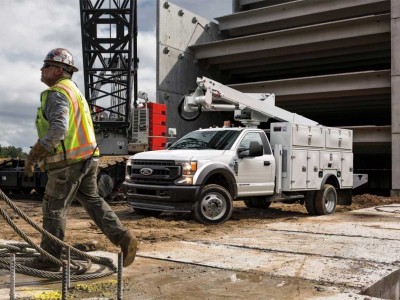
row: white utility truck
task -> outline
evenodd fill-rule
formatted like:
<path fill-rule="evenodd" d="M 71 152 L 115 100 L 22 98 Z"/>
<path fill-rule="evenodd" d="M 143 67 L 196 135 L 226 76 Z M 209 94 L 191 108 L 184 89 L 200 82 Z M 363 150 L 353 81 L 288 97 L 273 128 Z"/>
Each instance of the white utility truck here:
<path fill-rule="evenodd" d="M 274 94 L 259 95 L 242 93 L 210 79 L 204 77 L 197 80 L 197 88 L 193 94 L 183 97 L 179 105 L 179 112 L 185 120 L 193 120 L 203 111 L 233 111 L 236 119 L 247 127 L 229 127 L 202 129 L 190 132 L 165 150 L 144 152 L 133 155 L 128 159 L 124 187 L 128 204 L 141 214 L 157 215 L 164 211 L 183 212 L 192 212 L 198 221 L 207 224 L 219 224 L 229 219 L 233 209 L 233 200 L 243 200 L 247 207 L 265 209 L 273 202 L 297 202 L 304 204 L 310 215 L 325 215 L 334 213 L 337 204 L 350 205 L 352 201 L 353 175 L 352 130 L 331 128 L 319 125 L 314 121 L 274 106 Z M 270 123 L 269 140 L 265 131 L 256 127 L 262 122 L 267 122 L 270 117 L 279 122 Z M 189 119 L 182 114 L 182 110 L 194 113 L 195 117 Z"/>

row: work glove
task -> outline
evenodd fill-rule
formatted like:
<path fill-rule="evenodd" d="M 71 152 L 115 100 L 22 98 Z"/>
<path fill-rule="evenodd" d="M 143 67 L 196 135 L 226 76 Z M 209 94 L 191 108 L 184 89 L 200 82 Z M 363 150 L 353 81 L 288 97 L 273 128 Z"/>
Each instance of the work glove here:
<path fill-rule="evenodd" d="M 27 159 L 25 162 L 24 167 L 24 175 L 28 177 L 32 177 L 34 174 L 34 162 L 30 160 Z"/>
<path fill-rule="evenodd" d="M 25 162 L 24 171 L 25 176 L 32 177 L 34 173 L 34 163 L 37 161 L 41 160 L 41 158 L 49 154 L 50 152 L 41 144 L 39 140 L 38 140 L 32 148 Z"/>

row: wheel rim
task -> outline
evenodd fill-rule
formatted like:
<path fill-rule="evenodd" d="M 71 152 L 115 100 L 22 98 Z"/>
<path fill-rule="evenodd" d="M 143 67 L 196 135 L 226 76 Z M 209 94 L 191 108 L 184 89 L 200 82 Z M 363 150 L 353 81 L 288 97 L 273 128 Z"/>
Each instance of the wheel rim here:
<path fill-rule="evenodd" d="M 213 220 L 221 218 L 225 213 L 227 209 L 227 205 L 225 200 L 223 196 L 221 194 L 217 193 L 209 193 L 202 199 L 201 204 L 201 210 L 204 217 L 210 220 Z"/>
<path fill-rule="evenodd" d="M 332 212 L 335 208 L 335 194 L 333 190 L 329 190 L 326 194 L 326 196 L 324 200 L 325 206 L 327 212 Z"/>

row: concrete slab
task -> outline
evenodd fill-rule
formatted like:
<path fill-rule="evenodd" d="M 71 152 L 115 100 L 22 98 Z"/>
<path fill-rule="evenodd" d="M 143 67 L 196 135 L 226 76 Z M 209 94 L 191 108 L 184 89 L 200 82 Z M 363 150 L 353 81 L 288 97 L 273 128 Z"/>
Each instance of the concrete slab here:
<path fill-rule="evenodd" d="M 306 299 L 359 299 L 360 293 L 370 299 L 399 299 L 400 291 L 400 204 L 396 204 L 360 210 L 329 216 L 287 219 L 283 222 L 270 223 L 259 229 L 244 229 L 238 234 L 231 233 L 212 238 L 208 236 L 196 240 L 159 242 L 152 244 L 142 244 L 135 263 L 135 268 L 124 270 L 124 278 L 131 278 L 136 285 L 132 296 L 144 296 L 145 292 L 140 290 L 141 280 L 156 282 L 153 293 L 157 293 L 159 288 L 164 298 L 168 295 L 177 299 L 185 299 L 195 292 L 199 299 L 215 296 L 218 300 L 235 294 L 235 299 L 257 299 L 262 283 L 262 294 L 277 299 L 298 299 L 298 295 Z M 61 282 L 47 281 L 17 274 L 17 297 L 31 296 L 40 291 L 60 290 Z M 0 299 L 9 299 L 9 276 L 7 270 L 0 270 Z M 91 252 L 92 255 L 110 257 L 116 265 L 117 254 L 105 252 Z M 321 294 L 321 298 L 312 298 L 316 289 Z M 293 290 L 295 285 L 296 294 L 290 294 Z M 200 281 L 204 286 L 198 286 Z M 194 292 L 190 289 L 196 287 Z"/>
<path fill-rule="evenodd" d="M 400 222 L 400 205 L 389 205 L 355 211 L 339 215 L 300 219 L 266 225 L 264 230 L 243 230 L 240 236 L 225 235 L 216 240 L 205 238 L 201 240 L 157 243 L 150 249 L 140 252 L 141 256 L 229 270 L 244 271 L 255 271 L 281 277 L 297 278 L 326 284 L 332 286 L 340 286 L 345 288 L 346 292 L 361 294 L 383 278 L 390 278 L 393 283 L 392 292 L 387 286 L 385 291 L 380 291 L 380 295 L 399 297 L 398 271 L 400 267 L 400 243 L 399 238 Z M 370 290 L 370 295 L 374 296 L 374 292 Z"/>

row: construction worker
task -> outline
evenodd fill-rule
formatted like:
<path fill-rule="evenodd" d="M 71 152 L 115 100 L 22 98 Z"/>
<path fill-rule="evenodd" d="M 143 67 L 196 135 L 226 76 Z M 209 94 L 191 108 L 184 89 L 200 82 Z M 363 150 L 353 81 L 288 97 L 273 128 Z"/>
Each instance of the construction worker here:
<path fill-rule="evenodd" d="M 43 200 L 43 228 L 61 240 L 64 239 L 66 223 L 66 213 L 73 199 L 78 200 L 95 223 L 113 244 L 120 246 L 123 254 L 123 266 L 127 267 L 134 261 L 137 247 L 137 239 L 122 224 L 117 216 L 103 198 L 99 196 L 97 186 L 98 150 L 90 110 L 86 100 L 76 85 L 71 79 L 74 72 L 79 71 L 74 65 L 73 57 L 70 52 L 62 48 L 57 48 L 50 51 L 45 58 L 41 71 L 41 81 L 46 84 L 49 88 L 41 93 L 41 104 L 37 112 L 36 125 L 39 139 L 31 150 L 25 162 L 24 172 L 26 176 L 34 176 L 34 165 L 37 161 L 39 166 L 46 171 L 48 179 Z M 61 258 L 62 247 L 53 242 L 46 236 L 42 234 L 41 248 L 57 258 Z M 31 263 L 34 268 L 51 271 L 59 271 L 59 266 L 42 257 Z"/>

